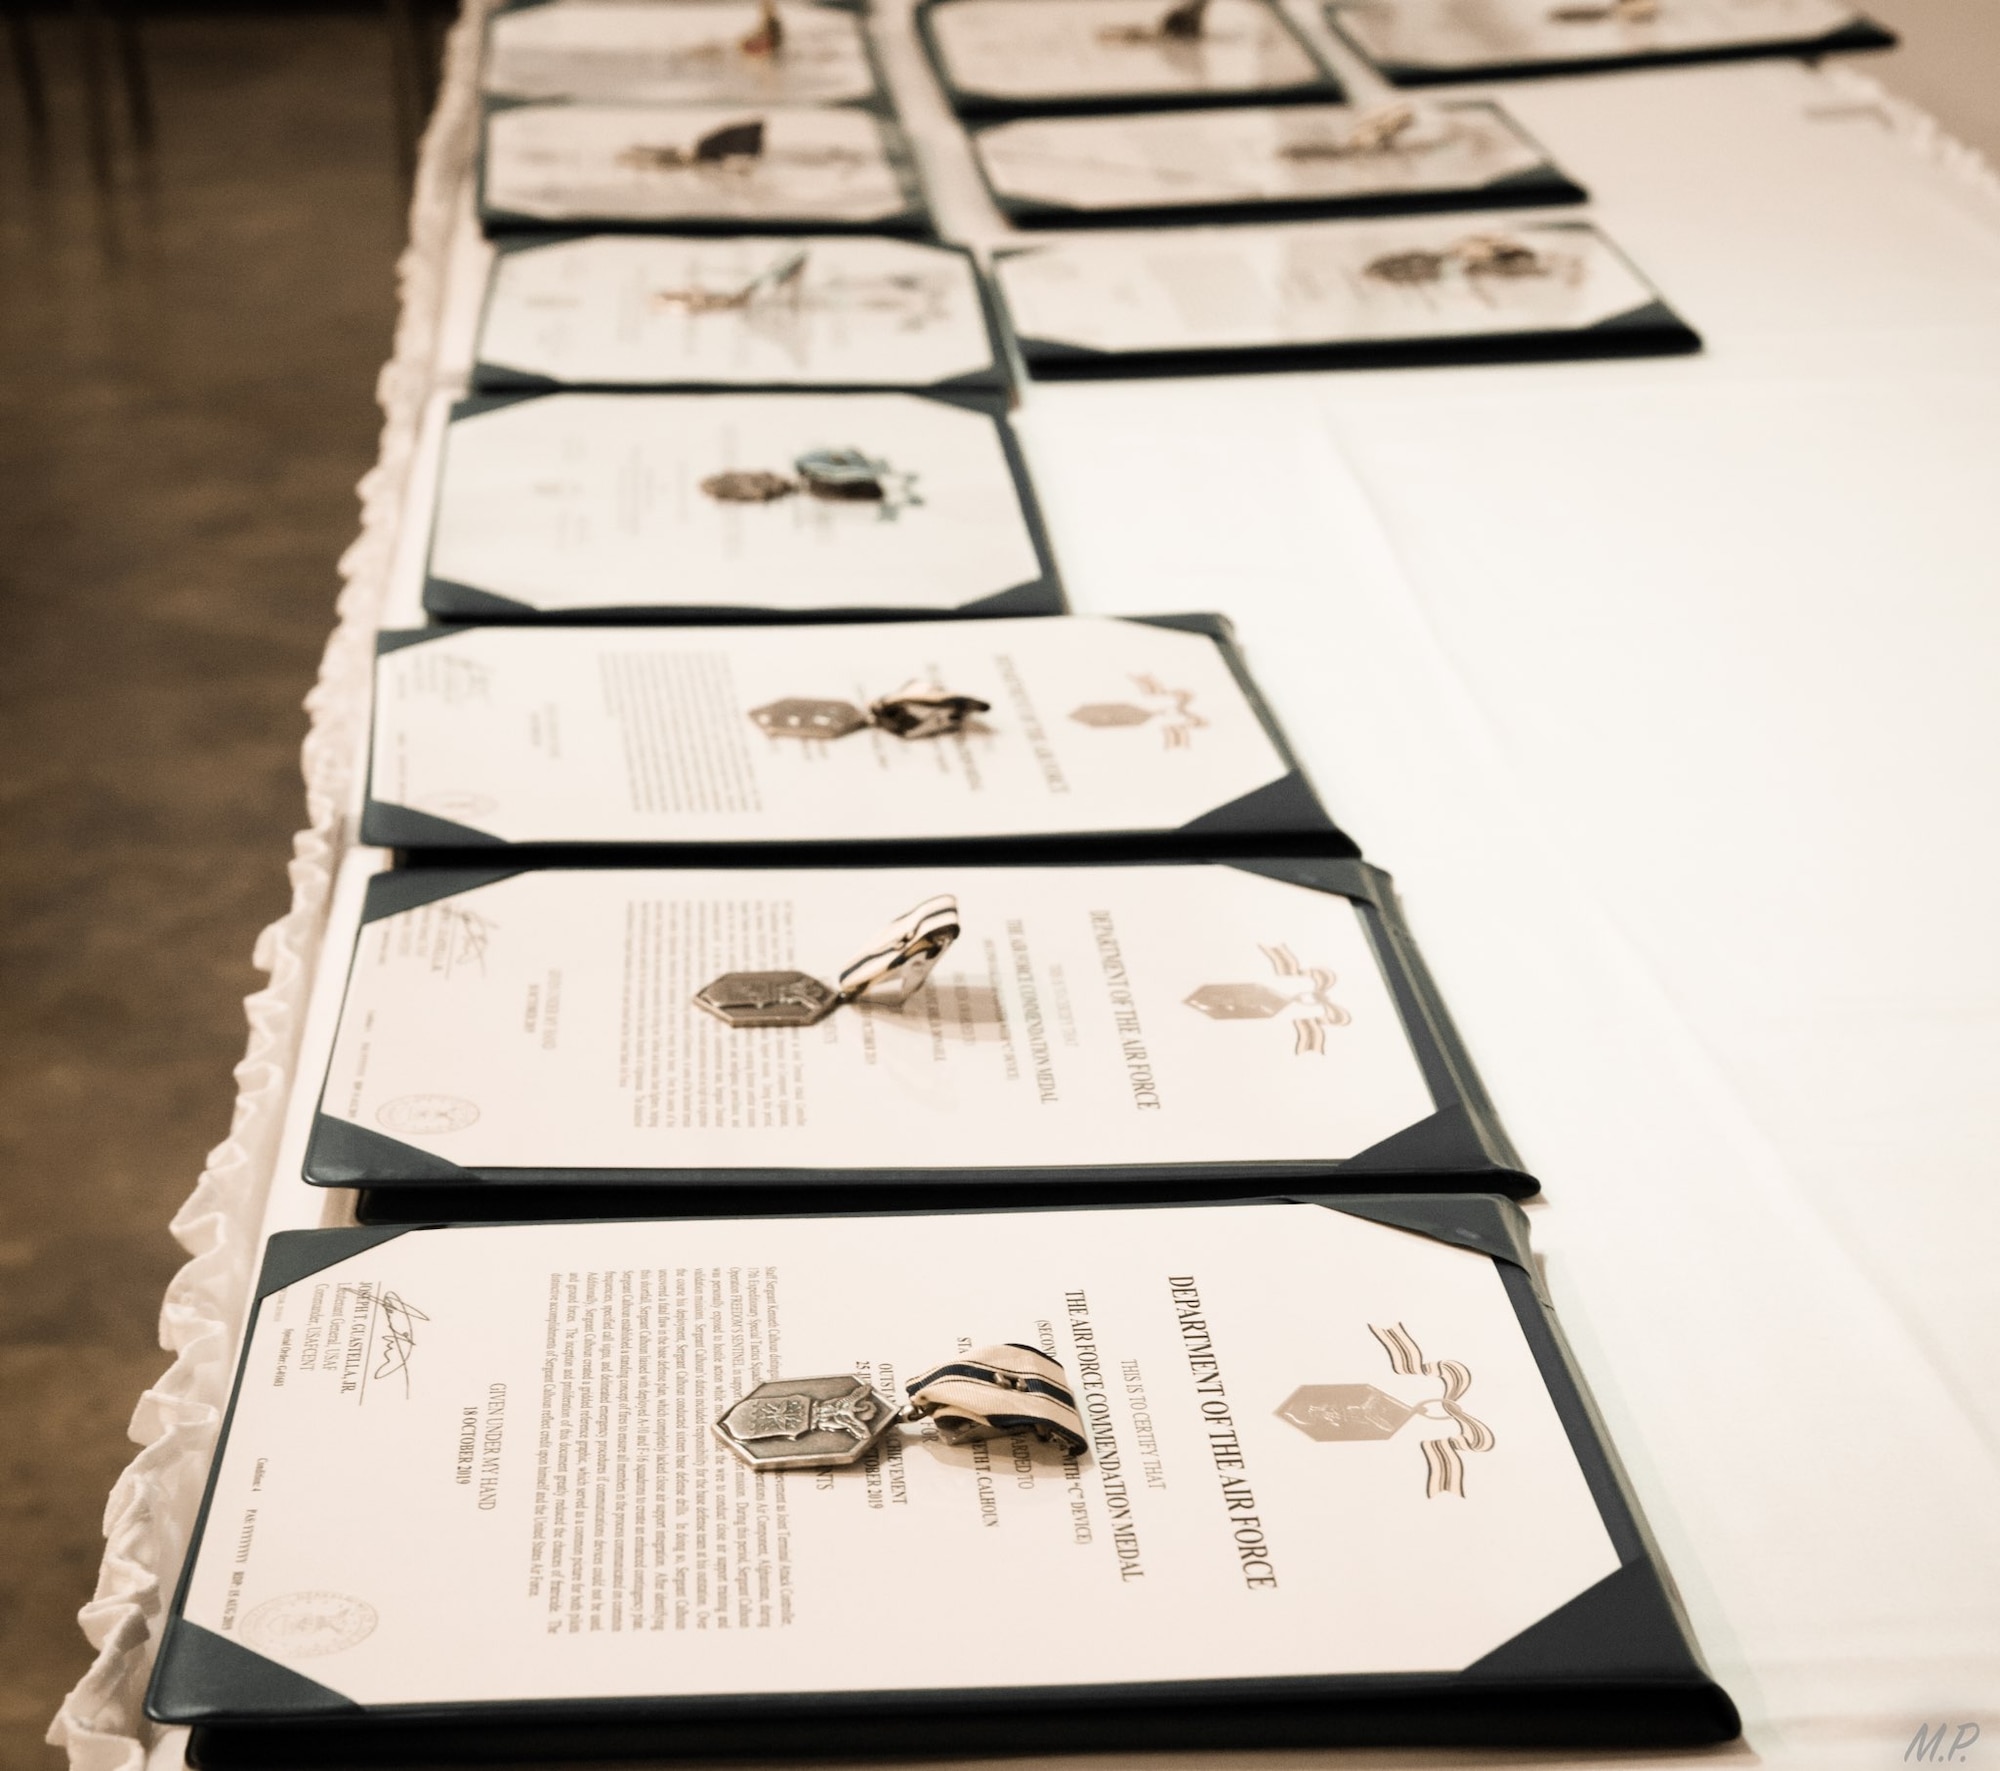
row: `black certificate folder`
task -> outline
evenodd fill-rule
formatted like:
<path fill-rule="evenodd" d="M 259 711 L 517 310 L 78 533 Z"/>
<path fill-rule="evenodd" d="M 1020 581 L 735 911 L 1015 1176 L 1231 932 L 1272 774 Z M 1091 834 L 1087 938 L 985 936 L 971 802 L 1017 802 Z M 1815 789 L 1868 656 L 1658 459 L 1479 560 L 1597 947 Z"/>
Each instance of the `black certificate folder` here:
<path fill-rule="evenodd" d="M 1372 110 L 1328 103 L 1081 118 L 1038 118 L 999 123 L 974 131 L 974 154 L 997 207 L 1017 226 L 1034 228 L 1271 220 L 1289 217 L 1409 213 L 1581 202 L 1586 195 L 1506 113 L 1488 101 L 1428 105 L 1402 101 Z"/>
<path fill-rule="evenodd" d="M 923 0 L 916 13 L 916 24 L 952 106 L 964 116 L 1044 115 L 1338 99 L 1340 87 L 1277 4 L 1264 0 L 1027 0 Z"/>
<path fill-rule="evenodd" d="M 1023 359 L 1035 379 L 1214 373 L 1249 370 L 1551 360 L 1693 353 L 1701 340 L 1612 241 L 1589 222 L 1455 215 L 1065 235 L 1003 251 L 994 262 L 995 280 Z"/>
<path fill-rule="evenodd" d="M 1893 47 L 1895 36 L 1839 0 L 1437 0 L 1331 0 L 1322 8 L 1330 25 L 1389 81 L 1407 87 L 1468 81 L 1586 73 L 1772 55 L 1807 56 Z"/>
<path fill-rule="evenodd" d="M 476 340 L 473 385 L 480 392 L 598 389 L 874 389 L 1010 391 L 993 298 L 970 252 L 963 247 L 870 235 L 724 236 L 625 233 L 518 236 L 497 243 Z"/>
<path fill-rule="evenodd" d="M 1315 797 L 1220 616 L 1139 618 L 1031 617 L 966 621 L 682 628 L 489 625 L 425 629 L 379 635 L 369 788 L 361 821 L 364 843 L 411 850 L 650 850 L 662 859 L 709 859 L 729 850 L 852 858 L 856 850 L 1148 849 L 1176 858 L 1253 843 L 1353 852 Z"/>
<path fill-rule="evenodd" d="M 1323 1746 L 1685 1748 L 1734 1738 L 1737 1713 L 1704 1668 L 1668 1575 L 1537 1278 L 1522 1213 L 1501 1199 L 1384 1195 L 1128 1209 L 286 1232 L 270 1242 L 233 1399 L 147 1698 L 153 1719 L 194 1726 L 193 1758 L 204 1770 L 599 1758 L 887 1757 Z M 799 1430 L 777 1403 L 746 1420 L 739 1402 L 839 1372 L 893 1406 L 940 1354 L 1013 1332 L 1055 1364 L 1080 1399 L 1082 1450 L 1018 1438 L 949 1446 L 921 1421 L 893 1428 L 860 1463 L 756 1474 L 710 1432 L 719 1416 L 768 1435 Z"/>
<path fill-rule="evenodd" d="M 912 616 L 1053 614 L 1065 606 L 1026 466 L 998 396 L 899 392 L 646 394 L 564 392 L 533 396 L 480 396 L 454 405 L 445 426 L 422 601 L 429 614 L 452 620 L 788 621 Z"/>
<path fill-rule="evenodd" d="M 549 0 L 546 4 L 496 13 L 487 20 L 480 86 L 488 96 L 520 100 L 572 100 L 648 104 L 818 104 L 864 101 L 881 97 L 881 82 L 862 20 L 851 10 L 800 0 L 775 0 L 767 12 L 760 0 L 680 0 L 674 5 L 631 4 L 629 0 Z"/>
<path fill-rule="evenodd" d="M 660 1209 L 675 1196 L 715 1207 L 839 1191 L 945 1205 L 1047 1198 L 1204 1197 L 1298 1185 L 1535 1192 L 1496 1117 L 1380 872 L 1355 859 L 1259 858 L 1198 864 L 920 865 L 845 868 L 409 870 L 372 879 L 304 1170 L 313 1184 L 368 1189 L 371 1220 L 397 1216 L 399 1194 L 423 1217 L 572 1215 L 606 1189 L 624 1189 L 620 1211 Z M 961 933 L 922 986 L 898 1006 L 863 997 L 807 1025 L 735 1025 L 702 1006 L 744 973 L 782 976 L 822 992 L 911 908 L 943 899 Z"/>
<path fill-rule="evenodd" d="M 555 228 L 717 231 L 929 233 L 930 222 L 914 155 L 887 105 L 725 104 L 676 105 L 495 99 L 486 104 L 477 169 L 477 213 L 488 234 Z"/>

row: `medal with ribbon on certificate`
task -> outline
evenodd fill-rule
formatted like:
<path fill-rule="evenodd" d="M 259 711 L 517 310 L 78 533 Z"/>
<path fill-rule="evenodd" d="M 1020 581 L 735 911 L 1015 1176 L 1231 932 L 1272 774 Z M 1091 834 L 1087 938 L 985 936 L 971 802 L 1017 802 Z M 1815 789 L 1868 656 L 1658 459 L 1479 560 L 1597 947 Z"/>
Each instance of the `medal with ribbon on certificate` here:
<path fill-rule="evenodd" d="M 1110 43 L 1195 42 L 1205 35 L 1208 0 L 1179 0 L 1153 24 L 1106 27 L 1099 32 L 1099 40 Z"/>
<path fill-rule="evenodd" d="M 1035 1347 L 1011 1343 L 971 1350 L 925 1372 L 906 1385 L 906 1402 L 899 1406 L 857 1375 L 770 1379 L 750 1390 L 713 1423 L 716 1436 L 747 1464 L 758 1470 L 825 1468 L 856 1464 L 869 1455 L 898 1424 L 927 1423 L 945 1443 L 955 1445 L 1027 1434 L 1073 1457 L 1087 1448 L 1082 1419 L 1062 1365 Z"/>
<path fill-rule="evenodd" d="M 835 504 L 873 505 L 883 519 L 892 520 L 902 509 L 923 503 L 916 489 L 917 474 L 895 470 L 890 463 L 852 447 L 828 447 L 809 450 L 794 459 L 792 476 L 765 469 L 728 469 L 702 478 L 700 488 L 705 495 L 721 504 L 766 505 L 798 495 Z"/>
<path fill-rule="evenodd" d="M 945 893 L 926 900 L 900 917 L 842 969 L 833 985 L 798 970 L 726 972 L 694 994 L 695 1004 L 734 1028 L 812 1026 L 841 1005 L 865 996 L 897 1008 L 919 989 L 961 931 L 956 898 Z"/>
<path fill-rule="evenodd" d="M 864 707 L 842 700 L 789 697 L 751 710 L 750 717 L 767 735 L 832 740 L 872 727 L 903 739 L 923 739 L 959 732 L 972 716 L 990 711 L 992 704 L 974 697 L 956 694 L 931 681 L 915 678 L 893 693 L 871 701 Z"/>

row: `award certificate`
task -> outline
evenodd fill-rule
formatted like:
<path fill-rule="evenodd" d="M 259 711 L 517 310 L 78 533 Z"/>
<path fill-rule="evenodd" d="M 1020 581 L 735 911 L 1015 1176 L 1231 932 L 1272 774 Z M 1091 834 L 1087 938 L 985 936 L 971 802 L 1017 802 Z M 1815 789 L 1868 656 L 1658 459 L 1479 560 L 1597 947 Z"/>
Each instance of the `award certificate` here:
<path fill-rule="evenodd" d="M 197 1661 L 254 1670 L 235 1706 L 277 1702 L 296 1721 L 366 1706 L 531 1705 L 537 1701 L 1145 1684 L 1192 1682 L 1459 1672 L 1640 1560 L 1620 1501 L 1599 1499 L 1552 1392 L 1541 1304 L 1516 1263 L 1311 1203 L 1253 1206 L 901 1217 L 596 1224 L 294 1234 L 282 1247 L 307 1272 L 260 1299 L 189 1580 L 152 1694 L 155 1715 L 196 1721 L 229 1703 L 178 1695 Z M 1068 1455 L 1024 1438 L 954 1446 L 908 1426 L 849 1468 L 753 1473 L 718 1442 L 710 1423 L 765 1379 L 852 1372 L 887 1396 L 932 1360 L 1007 1335 L 1061 1363 L 1079 1398 L 1087 1449 Z"/>
<path fill-rule="evenodd" d="M 428 565 L 425 605 L 438 614 L 569 612 L 594 609 L 953 610 L 1031 591 L 1038 606 L 1060 606 L 1013 442 L 994 409 L 897 393 L 564 394 L 462 405 L 446 430 Z"/>
<path fill-rule="evenodd" d="M 394 845 L 774 843 L 973 839 L 1123 831 L 1176 831 L 1247 799 L 1246 820 L 1293 771 L 1216 638 L 1127 620 L 1038 617 L 877 625 L 654 628 L 488 626 L 388 635 L 377 667 L 373 757 L 364 840 Z M 911 739 L 860 722 L 868 702 L 918 678 L 985 700 L 989 708 L 949 735 Z M 777 723 L 790 710 L 846 710 L 832 738 L 798 736 Z M 1324 815 L 1289 826 L 1325 832 Z"/>
<path fill-rule="evenodd" d="M 921 211 L 915 181 L 894 128 L 864 110 L 833 107 L 648 106 L 538 102 L 488 110 L 481 163 L 481 213 L 490 227 L 530 222 L 646 225 L 906 227 Z"/>
<path fill-rule="evenodd" d="M 775 5 L 776 44 L 765 44 L 762 8 L 753 0 L 679 0 L 664 6 L 653 0 L 566 0 L 557 4 L 497 14 L 489 25 L 482 88 L 488 95 L 528 99 L 569 99 L 642 104 L 784 104 L 835 103 L 871 98 L 878 89 L 859 19 L 849 12 L 786 0 Z"/>
<path fill-rule="evenodd" d="M 920 12 L 921 25 L 948 89 L 964 108 L 1032 108 L 1075 101 L 1208 100 L 1302 91 L 1330 97 L 1338 89 L 1277 8 L 1263 0 L 1207 0 L 1194 33 L 1178 33 L 1163 26 L 1175 0 L 938 0 Z"/>
<path fill-rule="evenodd" d="M 1355 899 L 1230 864 L 725 870 L 539 870 L 500 875 L 395 874 L 374 881 L 323 1092 L 307 1178 L 333 1185 L 417 1182 L 464 1171 L 675 1179 L 674 1173 L 902 1171 L 929 1181 L 950 1170 L 1170 1169 L 1194 1165 L 1341 1164 L 1431 1118 L 1438 1104 L 1373 925 Z M 835 974 L 891 920 L 937 894 L 955 895 L 961 933 L 923 987 L 898 1007 L 861 997 L 809 1026 L 727 1026 L 692 999 L 720 975 L 794 967 L 819 979 Z"/>
<path fill-rule="evenodd" d="M 1692 339 L 1660 306 L 1657 293 L 1603 235 L 1585 223 L 1536 222 L 1500 227 L 1484 217 L 1449 216 L 1374 222 L 1300 222 L 1257 227 L 1080 235 L 1008 251 L 996 260 L 996 281 L 1026 357 L 1040 372 L 1061 373 L 1065 356 L 1135 356 L 1358 347 L 1591 334 L 1658 317 L 1661 328 Z"/>
<path fill-rule="evenodd" d="M 1445 80 L 1497 73 L 1561 72 L 1567 67 L 1697 58 L 1812 45 L 1874 47 L 1891 40 L 1841 0 L 1414 0 L 1337 0 L 1325 10 L 1334 27 L 1394 80 Z"/>
<path fill-rule="evenodd" d="M 862 387 L 1005 386 L 1005 375 L 990 331 L 977 268 L 968 254 L 943 246 L 869 236 L 782 238 L 603 235 L 509 246 L 497 253 L 478 333 L 474 385 L 491 389 L 552 384 L 601 387 Z"/>
<path fill-rule="evenodd" d="M 992 125 L 972 137 L 981 168 L 998 202 L 1025 222 L 1221 209 L 1425 206 L 1455 196 L 1477 203 L 1515 186 L 1529 200 L 1547 202 L 1581 194 L 1549 166 L 1543 153 L 1497 108 L 1484 103 L 1426 108 L 1406 130 L 1372 143 L 1359 136 L 1368 114 L 1347 106 L 1301 105 L 1095 117 L 1025 119 Z"/>

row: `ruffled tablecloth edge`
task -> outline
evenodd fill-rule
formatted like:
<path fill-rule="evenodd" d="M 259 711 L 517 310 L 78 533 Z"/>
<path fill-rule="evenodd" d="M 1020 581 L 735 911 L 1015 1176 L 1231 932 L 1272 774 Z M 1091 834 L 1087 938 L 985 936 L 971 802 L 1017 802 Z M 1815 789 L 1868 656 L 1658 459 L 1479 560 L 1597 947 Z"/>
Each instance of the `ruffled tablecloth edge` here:
<path fill-rule="evenodd" d="M 1877 77 L 1843 61 L 1822 64 L 1819 71 L 1831 86 L 1857 104 L 1874 107 L 1881 113 L 1892 132 L 1910 150 L 1954 182 L 2000 208 L 2000 171 L 1977 149 L 1957 139 L 1923 108 L 1890 92 Z"/>
<path fill-rule="evenodd" d="M 166 1288 L 159 1336 L 173 1363 L 140 1398 L 127 1431 L 141 1450 L 113 1485 L 104 1516 L 106 1548 L 94 1594 L 78 1615 L 96 1658 L 52 1720 L 47 1737 L 79 1771 L 140 1771 L 157 1745 L 162 1759 L 178 1763 L 181 1730 L 156 1730 L 142 1714 L 158 1631 L 185 1556 L 232 1381 L 239 1333 L 260 1257 L 260 1235 L 333 878 L 350 840 L 350 806 L 365 747 L 374 644 L 420 420 L 428 396 L 455 204 L 477 126 L 476 69 L 488 0 L 470 0 L 447 40 L 439 102 L 422 143 L 411 206 L 409 243 L 398 264 L 400 306 L 392 354 L 376 386 L 384 421 L 377 461 L 359 484 L 361 531 L 339 562 L 338 620 L 305 703 L 310 725 L 301 752 L 308 823 L 293 839 L 290 909 L 258 936 L 252 962 L 270 981 L 245 1002 L 249 1030 L 229 1129 L 169 1227 L 190 1256 Z"/>

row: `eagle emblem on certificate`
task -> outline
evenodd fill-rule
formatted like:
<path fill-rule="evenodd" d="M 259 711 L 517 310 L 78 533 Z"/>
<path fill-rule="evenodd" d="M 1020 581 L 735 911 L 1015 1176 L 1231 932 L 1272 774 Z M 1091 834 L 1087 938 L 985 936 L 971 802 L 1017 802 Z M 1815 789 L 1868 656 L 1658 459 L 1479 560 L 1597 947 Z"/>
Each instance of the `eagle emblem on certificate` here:
<path fill-rule="evenodd" d="M 1089 703 L 1074 709 L 1069 716 L 1073 722 L 1096 729 L 1113 729 L 1143 725 L 1156 725 L 1168 750 L 1191 748 L 1194 733 L 1209 723 L 1193 710 L 1194 692 L 1171 688 L 1150 675 L 1135 675 L 1130 679 L 1140 698 L 1136 701 Z"/>
<path fill-rule="evenodd" d="M 1294 1055 L 1325 1055 L 1328 1030 L 1351 1024 L 1352 1014 L 1332 998 L 1337 975 L 1323 968 L 1302 966 L 1288 946 L 1259 946 L 1276 979 L 1290 983 L 1288 989 L 1261 982 L 1203 984 L 1184 999 L 1185 1005 L 1215 1021 L 1290 1019 L 1294 1032 Z"/>
<path fill-rule="evenodd" d="M 1370 1324 L 1370 1332 L 1386 1352 L 1393 1372 L 1400 1377 L 1436 1379 L 1443 1393 L 1409 1403 L 1371 1383 L 1302 1384 L 1277 1410 L 1279 1416 L 1319 1443 L 1377 1442 L 1392 1439 L 1413 1420 L 1451 1423 L 1455 1431 L 1419 1440 L 1426 1467 L 1426 1497 L 1466 1497 L 1464 1456 L 1492 1450 L 1497 1441 L 1493 1432 L 1460 1404 L 1473 1382 L 1469 1368 L 1456 1360 L 1427 1361 L 1409 1329 L 1400 1323 L 1388 1328 Z"/>

